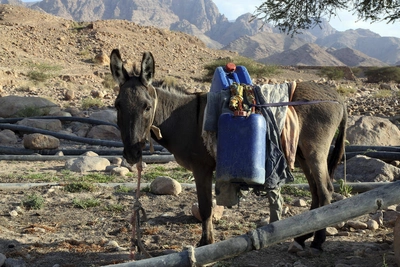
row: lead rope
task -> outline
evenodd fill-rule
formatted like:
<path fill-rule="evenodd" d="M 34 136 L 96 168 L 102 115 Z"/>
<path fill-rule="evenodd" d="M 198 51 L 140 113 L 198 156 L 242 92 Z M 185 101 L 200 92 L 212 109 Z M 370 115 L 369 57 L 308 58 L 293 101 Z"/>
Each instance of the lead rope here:
<path fill-rule="evenodd" d="M 139 254 L 143 254 L 147 258 L 151 258 L 151 256 L 145 249 L 141 239 L 140 222 L 140 212 L 141 212 L 145 222 L 147 218 L 144 208 L 139 200 L 140 196 L 140 188 L 141 174 L 143 170 L 142 158 L 136 165 L 138 173 L 138 180 L 135 201 L 133 207 L 133 213 L 131 217 L 132 230 L 131 245 L 130 258 L 135 261 L 135 255 L 136 249 Z M 150 85 L 150 87 L 153 91 L 154 97 L 154 111 L 151 118 L 152 122 L 149 127 L 147 131 L 146 137 L 150 144 L 150 152 L 152 153 L 154 152 L 154 148 L 151 137 L 151 130 L 155 134 L 158 140 L 162 138 L 161 132 L 159 128 L 153 125 L 156 110 L 158 102 L 158 97 L 155 88 Z"/>
<path fill-rule="evenodd" d="M 130 258 L 131 260 L 135 260 L 136 256 L 135 258 L 136 249 L 139 254 L 144 254 L 145 258 L 151 258 L 151 256 L 145 249 L 141 239 L 140 222 L 140 213 L 141 211 L 145 222 L 147 220 L 147 216 L 143 207 L 139 200 L 140 196 L 140 187 L 141 175 L 143 168 L 141 159 L 136 165 L 138 173 L 138 180 L 135 201 L 133 207 L 133 213 L 131 217 L 132 231 L 131 243 Z"/>

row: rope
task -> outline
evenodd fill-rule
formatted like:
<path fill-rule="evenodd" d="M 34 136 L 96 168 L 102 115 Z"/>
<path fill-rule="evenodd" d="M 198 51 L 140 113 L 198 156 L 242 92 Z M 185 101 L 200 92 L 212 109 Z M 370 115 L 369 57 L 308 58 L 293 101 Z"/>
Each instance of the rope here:
<path fill-rule="evenodd" d="M 295 106 L 312 104 L 327 103 L 325 102 L 336 103 L 340 104 L 339 103 L 339 102 L 335 100 L 312 100 L 308 101 L 292 101 L 286 102 L 270 103 L 253 105 L 253 106 L 258 107 L 272 107 L 289 106 Z"/>
<path fill-rule="evenodd" d="M 139 255 L 144 253 L 145 258 L 151 258 L 151 256 L 145 249 L 141 239 L 140 222 L 140 213 L 142 213 L 144 220 L 147 220 L 147 216 L 144 209 L 141 204 L 139 200 L 140 194 L 140 187 L 141 173 L 143 169 L 142 164 L 142 159 L 136 165 L 138 172 L 138 183 L 137 187 L 135 200 L 133 208 L 133 213 L 131 217 L 132 231 L 131 245 L 130 258 L 134 260 L 139 257 L 135 257 L 135 252 L 138 251 Z"/>
<path fill-rule="evenodd" d="M 189 246 L 187 247 L 188 253 L 188 257 L 190 262 L 190 266 L 192 267 L 196 267 L 198 266 L 196 262 L 195 253 L 195 248 L 193 246 Z"/>

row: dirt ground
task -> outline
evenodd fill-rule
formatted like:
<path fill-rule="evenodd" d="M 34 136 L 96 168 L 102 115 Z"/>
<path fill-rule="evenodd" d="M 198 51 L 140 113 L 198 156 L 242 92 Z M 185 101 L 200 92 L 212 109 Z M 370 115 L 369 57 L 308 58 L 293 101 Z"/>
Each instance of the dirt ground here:
<path fill-rule="evenodd" d="M 0 190 L 2 196 L 0 200 L 0 252 L 8 258 L 23 260 L 27 266 L 54 267 L 101 266 L 125 262 L 129 261 L 129 254 L 131 234 L 130 218 L 134 200 L 134 191 L 125 188 L 97 187 L 94 191 L 71 193 L 65 190 L 66 183 L 58 182 L 59 184 L 39 187 L 6 189 L 3 185 Z M 287 240 L 258 251 L 254 251 L 229 259 L 218 262 L 212 265 L 217 267 L 226 266 L 246 266 L 250 267 L 273 266 L 311 266 L 395 266 L 393 247 L 393 227 L 382 227 L 376 231 L 351 229 L 345 227 L 339 229 L 339 234 L 335 236 L 328 236 L 321 257 L 303 257 L 286 252 L 292 240 Z M 155 195 L 143 190 L 140 200 L 147 215 L 147 221 L 142 224 L 142 238 L 146 249 L 153 257 L 181 251 L 190 246 L 195 246 L 201 236 L 201 223 L 194 218 L 191 212 L 192 204 L 196 202 L 196 191 L 192 188 L 184 187 L 179 196 Z M 260 221 L 269 216 L 268 202 L 264 197 L 248 194 L 241 202 L 239 207 L 225 209 L 221 219 L 214 222 L 216 242 L 243 234 L 259 225 Z M 0 161 L 1 179 L 5 179 L 5 170 L 13 176 L 7 175 L 8 182 L 22 182 L 27 173 L 60 171 L 63 167 L 63 162 L 32 162 Z M 307 211 L 309 207 L 297 207 L 292 204 L 299 198 L 293 195 L 285 195 L 287 211 L 284 218 Z M 44 200 L 44 208 L 27 210 L 21 203 L 28 197 L 35 194 L 41 195 Z M 79 208 L 74 204 L 77 199 L 95 199 L 100 203 L 96 207 Z M 135 177 L 125 178 L 125 182 L 137 182 Z M 168 168 L 176 167 L 176 163 L 168 163 Z M 300 197 L 308 203 L 309 197 Z M 370 215 L 366 215 L 359 221 L 364 221 Z"/>

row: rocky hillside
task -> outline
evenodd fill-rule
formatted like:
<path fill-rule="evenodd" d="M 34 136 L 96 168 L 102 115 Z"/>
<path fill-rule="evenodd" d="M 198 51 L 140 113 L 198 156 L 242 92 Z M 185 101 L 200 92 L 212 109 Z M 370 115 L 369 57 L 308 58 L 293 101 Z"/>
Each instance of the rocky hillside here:
<path fill-rule="evenodd" d="M 327 21 L 323 21 L 321 27 L 315 27 L 294 38 L 299 40 L 289 41 L 290 37 L 285 35 L 279 34 L 277 30 L 267 25 L 262 26 L 261 22 L 257 20 L 250 22 L 251 14 L 244 14 L 232 22 L 222 15 L 212 0 L 154 0 L 142 1 L 137 0 L 123 1 L 101 0 L 44 0 L 29 5 L 30 8 L 42 11 L 71 20 L 80 21 L 90 21 L 116 19 L 127 20 L 143 25 L 183 32 L 196 36 L 210 48 L 230 50 L 238 52 L 245 56 L 268 63 L 276 63 L 276 59 L 282 58 L 279 54 L 289 49 L 294 50 L 307 43 L 314 43 L 319 46 L 318 51 L 309 50 L 314 54 L 318 54 L 320 49 L 332 48 L 336 49 L 349 48 L 354 51 L 345 53 L 350 57 L 344 62 L 339 57 L 331 62 L 339 61 L 339 65 L 347 65 L 349 61 L 355 66 L 372 66 L 395 65 L 400 63 L 400 38 L 382 37 L 368 30 L 359 29 L 340 32 L 331 27 Z M 314 59 L 309 62 L 294 58 L 278 62 L 277 64 L 286 65 L 296 65 L 300 60 L 302 64 L 311 65 L 315 64 Z M 23 4 L 20 0 L 0 0 L 0 3 Z M 286 45 L 291 42 L 298 43 L 296 47 Z M 291 54 L 290 50 L 283 54 Z M 334 53 L 330 57 L 337 57 Z M 270 56 L 273 60 L 267 61 Z M 277 38 L 276 34 L 282 36 Z"/>
<path fill-rule="evenodd" d="M 156 78 L 170 76 L 194 91 L 202 88 L 203 64 L 222 58 L 235 56 L 238 54 L 222 50 L 214 50 L 207 47 L 196 37 L 179 32 L 147 26 L 141 26 L 135 23 L 121 20 L 107 20 L 90 23 L 79 23 L 20 6 L 0 4 L 0 34 L 2 38 L 0 45 L 0 95 L 49 96 L 64 105 L 79 105 L 82 99 L 89 96 L 92 90 L 104 90 L 105 77 L 109 74 L 108 56 L 114 48 L 120 48 L 124 58 L 130 60 L 127 64 L 128 68 L 139 62 L 144 51 L 152 51 L 156 61 Z M 69 89 L 75 90 L 76 97 L 72 102 L 64 101 L 64 92 Z M 42 73 L 46 74 L 48 79 L 44 82 L 35 83 L 31 76 Z M 110 88 L 105 94 L 114 94 Z M 111 98 L 106 104 L 113 105 Z"/>

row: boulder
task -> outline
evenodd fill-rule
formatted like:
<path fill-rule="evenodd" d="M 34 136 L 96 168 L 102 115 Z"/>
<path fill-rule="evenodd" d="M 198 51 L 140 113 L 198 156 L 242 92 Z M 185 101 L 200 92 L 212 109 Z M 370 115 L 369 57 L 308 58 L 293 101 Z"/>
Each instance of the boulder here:
<path fill-rule="evenodd" d="M 47 99 L 39 97 L 30 97 L 10 96 L 0 97 L 0 117 L 6 118 L 20 116 L 22 111 L 28 109 L 35 109 L 41 111 L 42 115 L 46 115 L 56 111 L 56 110 L 60 110 L 60 107 L 55 103 Z"/>
<path fill-rule="evenodd" d="M 150 185 L 150 191 L 155 194 L 160 195 L 174 195 L 176 196 L 181 193 L 182 187 L 181 189 L 181 184 L 175 180 L 169 177 L 163 176 L 159 176 L 155 180 L 154 179 Z"/>
<path fill-rule="evenodd" d="M 83 157 L 75 158 L 67 160 L 65 164 L 65 168 L 68 170 L 81 173 L 85 173 L 95 171 L 103 171 L 107 168 L 106 167 L 110 165 L 110 163 L 107 159 L 99 157 L 95 157 L 85 156 Z"/>
<path fill-rule="evenodd" d="M 62 124 L 60 120 L 54 119 L 35 119 L 25 118 L 22 120 L 17 122 L 18 125 L 31 127 L 50 131 L 57 132 L 61 131 L 62 129 Z"/>
<path fill-rule="evenodd" d="M 100 110 L 102 111 L 93 112 L 90 116 L 91 119 L 94 119 L 103 121 L 116 124 L 117 122 L 117 111 L 115 110 Z"/>
<path fill-rule="evenodd" d="M 388 182 L 400 179 L 400 169 L 379 159 L 372 158 L 362 155 L 358 155 L 353 157 L 346 162 L 346 180 L 349 182 Z M 343 173 L 344 165 L 340 164 L 335 172 L 334 177 L 336 180 L 343 179 L 344 174 Z"/>
<path fill-rule="evenodd" d="M 371 116 L 349 116 L 346 133 L 346 138 L 351 145 L 390 146 L 400 146 L 400 131 L 398 127 L 389 120 L 384 118 L 377 117 Z"/>
<path fill-rule="evenodd" d="M 24 147 L 27 149 L 37 150 L 50 149 L 55 149 L 59 147 L 60 143 L 59 139 L 52 136 L 40 134 L 39 133 L 36 133 L 32 134 L 24 135 L 23 142 Z"/>
<path fill-rule="evenodd" d="M 18 141 L 18 139 L 14 132 L 8 129 L 4 129 L 6 130 L 0 131 L 0 144 L 16 144 Z"/>
<path fill-rule="evenodd" d="M 91 128 L 87 135 L 88 139 L 89 138 L 104 140 L 110 140 L 121 141 L 121 135 L 119 129 L 113 126 L 109 125 L 98 125 Z"/>

